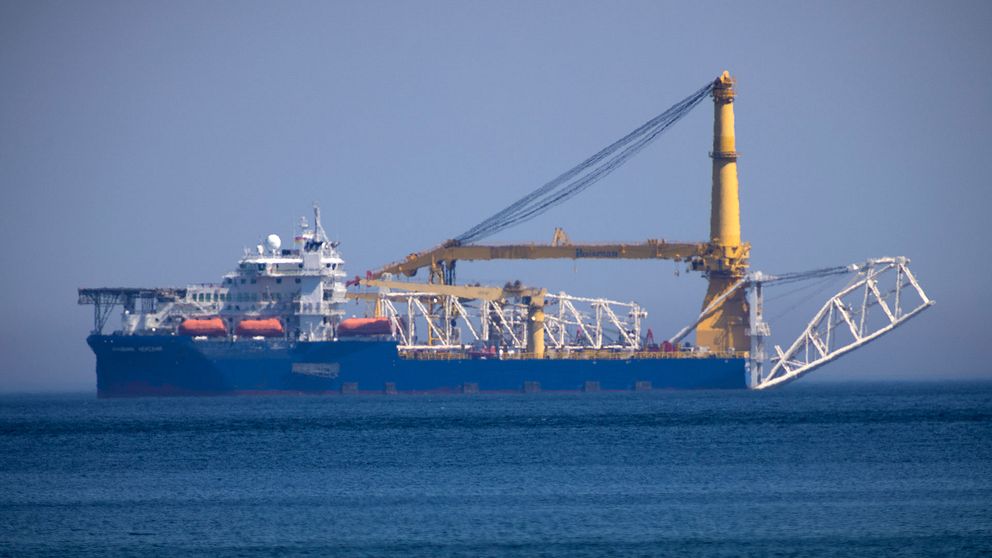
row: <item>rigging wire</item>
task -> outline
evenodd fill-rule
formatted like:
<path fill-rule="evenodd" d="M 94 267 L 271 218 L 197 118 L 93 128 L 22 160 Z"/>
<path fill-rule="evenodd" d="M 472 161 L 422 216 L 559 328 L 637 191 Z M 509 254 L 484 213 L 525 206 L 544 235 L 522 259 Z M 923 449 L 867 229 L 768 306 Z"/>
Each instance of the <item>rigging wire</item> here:
<path fill-rule="evenodd" d="M 808 271 L 777 274 L 769 278 L 762 279 L 762 283 L 768 286 L 779 286 L 805 280 L 816 279 L 822 277 L 828 277 L 840 275 L 846 275 L 858 270 L 853 269 L 849 266 L 835 266 L 831 267 L 823 268 Z"/>
<path fill-rule="evenodd" d="M 471 243 L 533 218 L 577 195 L 621 166 L 687 114 L 712 92 L 715 83 L 710 82 L 673 106 L 567 171 L 456 237 L 455 242 L 459 244 Z"/>
<path fill-rule="evenodd" d="M 777 311 L 766 319 L 766 321 L 774 321 L 791 312 L 799 306 L 808 302 L 820 294 L 834 283 L 836 276 L 825 276 L 807 286 L 778 296 L 774 299 L 780 299 L 790 294 L 794 294 L 808 289 L 817 288 L 801 297 L 795 302 L 786 308 Z"/>
<path fill-rule="evenodd" d="M 831 280 L 834 276 L 826 276 L 824 277 L 820 277 L 818 281 L 813 281 L 801 283 L 800 286 L 784 292 L 777 293 L 773 296 L 765 297 L 765 302 L 768 303 L 783 299 L 802 292 L 811 289 L 821 286 L 823 283 Z"/>

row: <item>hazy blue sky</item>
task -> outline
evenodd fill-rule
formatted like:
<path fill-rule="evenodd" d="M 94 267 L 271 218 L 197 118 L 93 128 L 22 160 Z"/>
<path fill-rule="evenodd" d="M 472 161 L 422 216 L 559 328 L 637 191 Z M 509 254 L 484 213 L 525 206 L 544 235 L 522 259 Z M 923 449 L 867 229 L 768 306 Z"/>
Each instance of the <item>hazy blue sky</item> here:
<path fill-rule="evenodd" d="M 91 325 L 91 308 L 75 306 L 77 286 L 167 286 L 215 280 L 235 265 L 243 247 L 273 231 L 285 236 L 314 200 L 323 204 L 326 225 L 355 274 L 455 235 L 602 147 L 728 69 L 738 78 L 737 125 L 744 237 L 753 243 L 753 268 L 776 272 L 851 262 L 878 255 L 907 255 L 938 306 L 880 342 L 814 374 L 813 379 L 991 377 L 989 207 L 989 131 L 992 127 L 992 4 L 985 2 L 682 2 L 4 2 L 0 3 L 0 224 L 4 255 L 0 273 L 0 390 L 95 389 L 94 359 L 84 342 Z M 708 100 L 638 158 L 572 202 L 492 240 L 549 240 L 554 226 L 564 226 L 574 240 L 707 239 L 712 105 Z M 657 333 L 673 332 L 696 314 L 706 283 L 668 263 L 581 262 L 460 265 L 458 278 L 495 282 L 513 279 L 579 294 L 638 300 L 651 312 L 648 321 Z M 816 309 L 807 303 L 772 330 L 784 341 L 790 323 L 804 320 Z"/>

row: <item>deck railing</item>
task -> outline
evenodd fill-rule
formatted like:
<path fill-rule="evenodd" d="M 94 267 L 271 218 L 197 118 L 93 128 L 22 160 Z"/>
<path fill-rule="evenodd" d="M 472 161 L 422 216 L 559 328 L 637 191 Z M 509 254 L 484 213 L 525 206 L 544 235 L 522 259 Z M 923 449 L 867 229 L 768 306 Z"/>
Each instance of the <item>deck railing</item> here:
<path fill-rule="evenodd" d="M 650 360 L 673 359 L 733 359 L 748 358 L 748 352 L 740 352 L 726 351 L 720 352 L 698 351 L 677 351 L 673 352 L 647 351 L 628 352 L 620 351 L 571 351 L 567 352 L 549 351 L 541 359 L 532 353 L 519 353 L 487 354 L 471 353 L 459 350 L 452 351 L 424 350 L 409 350 L 399 352 L 401 358 L 412 360 L 421 360 L 442 361 L 479 359 L 504 360 Z"/>

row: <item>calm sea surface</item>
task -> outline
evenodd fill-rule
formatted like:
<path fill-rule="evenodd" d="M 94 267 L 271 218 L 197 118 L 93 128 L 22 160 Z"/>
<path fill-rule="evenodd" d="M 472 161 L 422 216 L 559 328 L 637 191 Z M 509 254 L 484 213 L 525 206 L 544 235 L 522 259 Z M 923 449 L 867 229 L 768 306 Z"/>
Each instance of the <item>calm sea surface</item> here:
<path fill-rule="evenodd" d="M 97 400 L 93 395 L 0 397 L 0 555 L 141 555 L 530 556 L 621 556 L 988 555 L 992 550 L 992 384 L 798 385 L 765 393 L 729 392 L 468 396 L 350 396 Z"/>

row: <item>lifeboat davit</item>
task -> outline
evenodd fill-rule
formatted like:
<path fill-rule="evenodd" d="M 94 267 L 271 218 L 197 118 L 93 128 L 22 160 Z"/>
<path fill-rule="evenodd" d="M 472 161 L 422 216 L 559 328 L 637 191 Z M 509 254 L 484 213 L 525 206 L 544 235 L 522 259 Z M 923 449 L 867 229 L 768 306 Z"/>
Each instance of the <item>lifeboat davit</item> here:
<path fill-rule="evenodd" d="M 392 331 L 389 318 L 385 317 L 377 318 L 349 318 L 341 321 L 338 326 L 337 333 L 338 337 L 364 336 L 383 335 L 391 335 Z"/>
<path fill-rule="evenodd" d="M 227 329 L 223 321 L 218 317 L 204 319 L 185 319 L 178 328 L 179 335 L 216 337 L 227 335 Z"/>
<path fill-rule="evenodd" d="M 280 320 L 273 318 L 267 319 L 246 319 L 239 322 L 236 328 L 236 334 L 240 336 L 253 337 L 280 337 L 284 336 L 284 330 Z"/>

